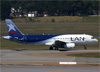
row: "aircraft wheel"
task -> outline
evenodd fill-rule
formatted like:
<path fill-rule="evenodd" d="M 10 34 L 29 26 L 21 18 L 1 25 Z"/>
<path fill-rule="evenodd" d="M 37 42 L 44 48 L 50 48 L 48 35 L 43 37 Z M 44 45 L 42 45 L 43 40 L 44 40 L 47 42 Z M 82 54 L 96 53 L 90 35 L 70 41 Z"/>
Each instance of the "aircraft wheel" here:
<path fill-rule="evenodd" d="M 58 47 L 55 47 L 55 50 L 58 50 Z"/>
<path fill-rule="evenodd" d="M 87 50 L 87 48 L 85 44 L 84 46 L 84 50 Z"/>
<path fill-rule="evenodd" d="M 49 50 L 53 50 L 53 48 L 54 47 L 50 46 Z"/>

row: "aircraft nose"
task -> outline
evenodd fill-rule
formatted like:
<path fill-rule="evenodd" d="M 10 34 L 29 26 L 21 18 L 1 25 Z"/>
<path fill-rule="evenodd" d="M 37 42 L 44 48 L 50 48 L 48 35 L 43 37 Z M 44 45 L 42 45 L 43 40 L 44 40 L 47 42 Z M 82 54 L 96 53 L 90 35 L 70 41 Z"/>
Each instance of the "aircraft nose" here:
<path fill-rule="evenodd" d="M 96 39 L 95 38 L 95 42 L 98 43 L 98 40 Z"/>

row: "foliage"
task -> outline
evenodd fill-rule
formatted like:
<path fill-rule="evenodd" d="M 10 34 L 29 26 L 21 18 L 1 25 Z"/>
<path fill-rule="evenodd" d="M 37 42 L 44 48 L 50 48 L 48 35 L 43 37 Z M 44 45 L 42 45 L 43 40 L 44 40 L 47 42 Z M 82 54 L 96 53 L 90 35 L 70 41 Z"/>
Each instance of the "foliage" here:
<path fill-rule="evenodd" d="M 9 18 L 10 16 L 10 12 L 11 6 L 9 1 L 1 1 L 1 18 L 2 20 L 6 18 Z"/>
<path fill-rule="evenodd" d="M 36 11 L 38 12 L 38 16 L 43 16 L 43 12 L 47 12 L 49 16 L 56 16 L 54 15 L 59 16 L 81 16 L 94 15 L 98 15 L 99 11 L 99 1 L 88 1 L 84 0 L 78 1 L 63 1 L 59 0 L 51 1 L 40 1 L 42 0 L 38 1 L 33 1 L 35 0 L 31 1 L 33 0 L 29 1 L 31 0 L 27 1 L 28 0 L 22 1 L 13 0 L 9 1 L 1 1 L 1 10 L 2 8 L 1 13 L 1 18 L 4 19 L 9 17 L 11 12 L 9 11 L 11 11 L 11 7 L 14 7 L 16 11 L 15 15 L 16 14 L 20 13 L 23 17 L 25 15 L 23 14 L 28 14 L 30 12 Z M 19 8 L 21 12 L 18 12 L 18 10 Z"/>

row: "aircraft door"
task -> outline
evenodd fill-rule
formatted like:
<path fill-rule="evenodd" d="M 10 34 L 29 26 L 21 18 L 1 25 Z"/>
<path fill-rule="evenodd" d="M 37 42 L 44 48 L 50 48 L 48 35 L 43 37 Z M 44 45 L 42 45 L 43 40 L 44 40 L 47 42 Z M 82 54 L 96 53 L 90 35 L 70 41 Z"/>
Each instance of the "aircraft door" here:
<path fill-rule="evenodd" d="M 23 35 L 24 42 L 27 42 L 27 36 L 25 35 Z"/>

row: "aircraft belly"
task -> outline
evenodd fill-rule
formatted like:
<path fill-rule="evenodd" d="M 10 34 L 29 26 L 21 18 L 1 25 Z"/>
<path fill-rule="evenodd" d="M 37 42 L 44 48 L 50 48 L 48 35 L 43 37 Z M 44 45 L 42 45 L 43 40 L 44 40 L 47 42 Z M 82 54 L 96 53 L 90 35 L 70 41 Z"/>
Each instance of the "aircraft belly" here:
<path fill-rule="evenodd" d="M 40 45 L 45 45 L 45 43 L 48 43 L 54 41 L 50 39 L 48 39 L 46 40 L 34 42 L 28 42 L 28 44 Z"/>

